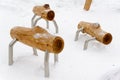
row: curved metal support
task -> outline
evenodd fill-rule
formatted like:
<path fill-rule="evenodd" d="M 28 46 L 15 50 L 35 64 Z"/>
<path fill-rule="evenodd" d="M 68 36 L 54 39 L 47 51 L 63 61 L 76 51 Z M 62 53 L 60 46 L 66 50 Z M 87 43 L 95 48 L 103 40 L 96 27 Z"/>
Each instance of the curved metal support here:
<path fill-rule="evenodd" d="M 13 47 L 14 45 L 17 41 L 17 39 L 13 39 L 10 43 L 9 46 L 9 65 L 12 65 L 13 63 Z"/>
<path fill-rule="evenodd" d="M 36 16 L 37 15 L 34 15 L 31 20 L 31 27 L 32 27 L 36 26 L 37 22 L 41 19 L 41 17 L 36 19 L 34 22 L 34 20 Z M 37 51 L 34 47 L 33 49 L 33 54 L 37 56 L 38 56 Z"/>
<path fill-rule="evenodd" d="M 31 20 L 31 27 L 35 27 L 32 25 L 34 24 L 34 20 L 37 15 L 35 13 Z"/>
<path fill-rule="evenodd" d="M 84 49 L 82 50 L 86 50 L 88 46 L 88 43 L 91 41 L 96 40 L 94 36 L 93 38 L 86 40 L 84 44 Z"/>
<path fill-rule="evenodd" d="M 49 29 L 49 21 L 47 20 L 46 19 L 47 29 Z"/>
<path fill-rule="evenodd" d="M 40 17 L 36 19 L 33 24 L 33 27 L 36 26 L 37 22 L 42 18 Z"/>
<path fill-rule="evenodd" d="M 79 40 L 78 39 L 79 33 L 83 31 L 83 28 L 81 28 L 77 30 L 75 37 L 75 41 Z"/>
<path fill-rule="evenodd" d="M 56 29 L 56 33 L 58 33 L 59 32 L 58 27 L 58 26 L 55 20 L 53 20 L 54 25 Z"/>
<path fill-rule="evenodd" d="M 54 54 L 54 63 L 55 65 L 58 61 L 58 54 Z"/>
<path fill-rule="evenodd" d="M 49 77 L 49 53 L 46 49 L 44 61 L 45 73 L 45 77 Z"/>

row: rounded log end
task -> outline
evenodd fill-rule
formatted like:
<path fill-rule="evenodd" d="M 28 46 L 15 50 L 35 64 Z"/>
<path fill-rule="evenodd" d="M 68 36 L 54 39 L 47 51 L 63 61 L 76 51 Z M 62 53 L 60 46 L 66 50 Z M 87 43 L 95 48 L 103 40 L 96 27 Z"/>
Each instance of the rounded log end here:
<path fill-rule="evenodd" d="M 53 42 L 53 52 L 57 54 L 61 52 L 63 50 L 64 46 L 64 40 L 63 39 L 59 37 L 55 37 L 55 38 Z"/>
<path fill-rule="evenodd" d="M 47 14 L 47 19 L 49 20 L 53 20 L 55 16 L 55 15 L 54 11 L 50 10 Z"/>
<path fill-rule="evenodd" d="M 103 43 L 106 45 L 110 43 L 111 43 L 112 39 L 112 35 L 109 33 L 105 34 L 105 36 L 103 38 Z"/>

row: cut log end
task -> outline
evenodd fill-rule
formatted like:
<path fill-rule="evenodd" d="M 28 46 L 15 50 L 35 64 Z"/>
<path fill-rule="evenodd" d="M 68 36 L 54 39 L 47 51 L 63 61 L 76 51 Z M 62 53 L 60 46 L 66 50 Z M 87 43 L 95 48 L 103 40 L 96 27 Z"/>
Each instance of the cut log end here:
<path fill-rule="evenodd" d="M 54 11 L 50 10 L 47 14 L 47 19 L 49 20 L 53 20 L 55 16 L 55 15 Z"/>
<path fill-rule="evenodd" d="M 108 33 L 104 36 L 103 41 L 103 43 L 106 45 L 110 43 L 111 43 L 112 39 L 112 35 L 109 33 Z"/>
<path fill-rule="evenodd" d="M 61 52 L 63 50 L 64 46 L 64 42 L 62 38 L 58 37 L 56 37 L 53 42 L 53 52 L 57 54 Z"/>

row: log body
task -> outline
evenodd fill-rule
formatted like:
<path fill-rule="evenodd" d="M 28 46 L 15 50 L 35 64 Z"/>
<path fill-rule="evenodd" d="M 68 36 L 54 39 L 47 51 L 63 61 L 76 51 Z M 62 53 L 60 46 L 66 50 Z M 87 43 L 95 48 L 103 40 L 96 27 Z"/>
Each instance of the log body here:
<path fill-rule="evenodd" d="M 19 41 L 25 44 L 34 48 L 36 48 L 44 51 L 48 50 L 49 52 L 57 54 L 61 52 L 63 50 L 64 46 L 64 42 L 62 38 L 58 36 L 54 36 L 50 34 L 44 29 L 38 26 L 37 26 L 33 28 L 20 27 L 16 27 L 12 29 L 11 30 L 10 35 L 11 33 L 11 37 L 14 39 L 15 38 Z"/>
<path fill-rule="evenodd" d="M 50 9 L 49 4 L 46 4 L 42 6 L 35 6 L 33 9 L 34 14 L 40 16 L 46 20 L 50 20 L 50 21 L 54 19 L 55 15 L 54 11 Z"/>
<path fill-rule="evenodd" d="M 93 0 L 86 0 L 84 7 L 84 8 L 87 12 L 90 8 L 92 1 Z"/>
<path fill-rule="evenodd" d="M 102 30 L 99 24 L 95 23 L 90 23 L 81 21 L 78 25 L 78 29 L 83 28 L 83 33 L 86 33 L 92 36 L 93 37 L 97 38 L 95 39 L 97 40 L 101 42 L 102 42 L 102 43 L 107 45 L 108 44 L 112 41 L 112 35 L 109 33 Z"/>

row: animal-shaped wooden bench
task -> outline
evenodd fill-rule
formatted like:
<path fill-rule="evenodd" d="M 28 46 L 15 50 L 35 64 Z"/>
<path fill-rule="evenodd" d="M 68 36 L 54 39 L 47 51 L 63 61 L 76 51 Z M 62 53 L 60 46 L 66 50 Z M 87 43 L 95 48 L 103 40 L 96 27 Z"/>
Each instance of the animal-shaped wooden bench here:
<path fill-rule="evenodd" d="M 91 34 L 92 39 L 86 40 L 84 46 L 84 50 L 86 50 L 88 45 L 88 42 L 94 40 L 96 40 L 106 45 L 111 43 L 112 39 L 112 35 L 111 34 L 107 32 L 102 30 L 100 24 L 96 23 L 92 23 L 81 21 L 78 25 L 78 29 L 76 33 L 75 40 L 76 42 L 78 39 L 78 37 L 80 32 L 89 34 L 90 36 Z"/>
<path fill-rule="evenodd" d="M 32 17 L 31 24 L 32 27 L 36 26 L 37 22 L 41 19 L 42 19 L 46 20 L 47 26 L 48 29 L 49 27 L 49 21 L 52 21 L 53 22 L 56 29 L 56 33 L 58 33 L 58 26 L 54 18 L 55 18 L 55 13 L 52 9 L 51 11 L 49 4 L 45 4 L 41 6 L 35 6 L 33 9 L 34 16 Z M 35 20 L 36 16 L 38 16 L 37 20 L 36 18 Z"/>
<path fill-rule="evenodd" d="M 34 28 L 21 27 L 17 26 L 19 27 L 16 27 L 12 29 L 11 30 L 10 35 L 11 33 L 11 37 L 14 39 L 10 42 L 9 47 L 9 65 L 12 65 L 13 63 L 13 48 L 14 44 L 18 41 L 23 43 L 33 48 L 39 49 L 40 50 L 45 51 L 44 68 L 45 66 L 45 77 L 49 77 L 49 53 L 53 53 L 54 55 L 54 61 L 57 62 L 58 60 L 58 56 L 55 55 L 57 55 L 63 50 L 64 46 L 64 41 L 61 37 L 57 36 L 55 36 L 49 33 L 44 29 L 38 26 L 32 27 Z"/>
<path fill-rule="evenodd" d="M 41 19 L 44 19 L 45 20 L 47 25 L 47 30 L 49 27 L 49 21 L 52 21 L 53 22 L 56 29 L 56 33 L 58 33 L 58 26 L 54 18 L 55 18 L 55 13 L 52 9 L 51 11 L 49 4 L 45 4 L 40 6 L 35 6 L 33 9 L 34 16 L 32 17 L 31 22 L 31 27 L 32 27 L 36 26 L 37 22 Z M 37 52 L 37 51 L 34 47 L 33 49 L 34 55 L 38 55 Z M 38 18 L 35 17 L 39 16 L 38 17 Z"/>

